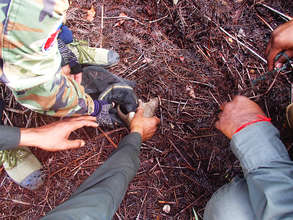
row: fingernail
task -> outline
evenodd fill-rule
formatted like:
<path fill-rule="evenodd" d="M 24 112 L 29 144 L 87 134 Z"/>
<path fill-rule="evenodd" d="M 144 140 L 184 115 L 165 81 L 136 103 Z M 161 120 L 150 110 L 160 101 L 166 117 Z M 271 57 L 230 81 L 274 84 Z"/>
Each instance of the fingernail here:
<path fill-rule="evenodd" d="M 278 65 L 277 63 L 275 67 L 279 69 L 280 68 L 284 65 L 282 63 L 278 63 Z"/>
<path fill-rule="evenodd" d="M 85 144 L 85 142 L 83 141 L 81 141 L 81 146 L 82 148 Z"/>

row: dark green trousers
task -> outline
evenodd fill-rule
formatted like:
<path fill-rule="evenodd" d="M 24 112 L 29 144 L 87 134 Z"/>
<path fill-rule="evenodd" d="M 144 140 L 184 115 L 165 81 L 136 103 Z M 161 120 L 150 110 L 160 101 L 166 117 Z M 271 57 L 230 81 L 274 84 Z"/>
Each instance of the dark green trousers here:
<path fill-rule="evenodd" d="M 118 208 L 124 196 L 130 182 L 136 174 L 139 167 L 139 156 L 141 144 L 141 136 L 137 133 L 132 133 L 123 138 L 118 147 L 113 153 L 108 160 L 91 175 L 77 190 L 69 199 L 50 212 L 42 219 L 45 220 L 74 220 L 86 220 L 90 219 L 105 220 L 110 220 L 113 216 Z"/>

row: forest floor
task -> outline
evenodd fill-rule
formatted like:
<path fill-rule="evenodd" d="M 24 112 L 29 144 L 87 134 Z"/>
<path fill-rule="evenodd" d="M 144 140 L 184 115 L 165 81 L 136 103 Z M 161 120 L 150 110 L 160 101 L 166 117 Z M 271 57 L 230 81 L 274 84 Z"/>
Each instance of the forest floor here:
<path fill-rule="evenodd" d="M 282 0 L 266 0 L 262 1 L 242 0 L 179 0 L 175 6 L 172 0 L 115 0 L 111 1 L 89 0 L 73 0 L 67 15 L 67 24 L 74 33 L 75 38 L 89 41 L 91 46 L 113 49 L 120 54 L 120 63 L 109 71 L 137 83 L 135 90 L 138 96 L 145 101 L 159 95 L 161 103 L 156 115 L 162 120 L 155 137 L 143 144 L 140 157 L 141 166 L 136 176 L 132 181 L 124 199 L 113 219 L 180 219 L 184 220 L 195 219 L 194 212 L 202 219 L 205 205 L 214 192 L 237 175 L 242 176 L 240 164 L 229 149 L 229 140 L 214 127 L 221 104 L 230 100 L 237 94 L 248 96 L 262 107 L 281 133 L 282 138 L 291 155 L 293 143 L 291 132 L 286 124 L 285 109 L 290 102 L 291 92 L 290 73 L 275 75 L 267 75 L 267 66 L 260 57 L 265 58 L 264 52 L 271 35 L 271 30 L 286 21 L 263 6 L 268 5 L 293 17 L 293 2 Z M 99 130 L 85 128 L 73 133 L 72 138 L 84 138 L 87 143 L 85 148 L 53 153 L 32 149 L 43 165 L 46 176 L 45 184 L 36 191 L 29 191 L 18 186 L 9 179 L 4 170 L 0 167 L 0 219 L 38 219 L 67 199 L 88 176 L 108 158 L 114 148 Z M 5 123 L 21 127 L 37 127 L 57 120 L 30 111 L 16 103 L 8 89 L 2 85 L 0 91 L 8 107 L 5 112 Z M 128 132 L 125 127 L 105 131 L 116 145 Z M 92 6 L 96 13 L 93 22 L 86 20 L 87 12 Z M 164 212 L 162 207 L 168 203 L 171 208 L 169 213 Z M 255 51 L 258 57 L 251 53 L 243 44 Z M 265 75 L 259 83 L 251 83 Z M 224 31 L 231 34 L 230 38 Z"/>

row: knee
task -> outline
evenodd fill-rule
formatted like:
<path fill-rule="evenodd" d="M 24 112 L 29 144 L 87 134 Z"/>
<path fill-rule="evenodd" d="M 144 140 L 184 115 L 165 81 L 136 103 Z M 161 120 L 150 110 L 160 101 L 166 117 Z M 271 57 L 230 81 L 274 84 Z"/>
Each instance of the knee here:
<path fill-rule="evenodd" d="M 241 220 L 248 220 L 255 219 L 254 216 L 249 199 L 248 190 L 246 182 L 244 179 L 238 179 L 233 181 L 229 184 L 222 186 L 218 191 L 214 193 L 212 197 L 207 204 L 205 209 L 204 216 L 204 220 L 236 220 L 234 219 Z"/>

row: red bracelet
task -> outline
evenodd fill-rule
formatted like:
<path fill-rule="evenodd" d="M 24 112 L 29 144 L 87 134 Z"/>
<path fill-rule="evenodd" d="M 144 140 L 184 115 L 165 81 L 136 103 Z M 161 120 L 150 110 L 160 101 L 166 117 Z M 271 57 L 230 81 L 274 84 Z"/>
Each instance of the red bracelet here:
<path fill-rule="evenodd" d="M 260 118 L 259 119 L 246 123 L 239 127 L 233 134 L 233 135 L 237 133 L 246 127 L 252 124 L 254 124 L 258 122 L 264 122 L 262 121 L 271 122 L 271 118 L 267 118 L 267 117 L 262 115 L 258 115 L 256 116 Z"/>

